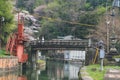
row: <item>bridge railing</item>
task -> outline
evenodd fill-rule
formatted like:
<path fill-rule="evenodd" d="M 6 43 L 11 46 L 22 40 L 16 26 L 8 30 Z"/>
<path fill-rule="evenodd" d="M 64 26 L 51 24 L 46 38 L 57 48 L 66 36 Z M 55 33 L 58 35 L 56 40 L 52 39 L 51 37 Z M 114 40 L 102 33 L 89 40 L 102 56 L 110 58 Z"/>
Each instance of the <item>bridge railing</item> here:
<path fill-rule="evenodd" d="M 88 42 L 89 44 L 88 40 L 48 40 L 50 41 L 44 40 L 46 41 L 39 40 L 35 40 L 31 42 L 31 45 L 77 45 L 84 46 L 88 46 Z"/>

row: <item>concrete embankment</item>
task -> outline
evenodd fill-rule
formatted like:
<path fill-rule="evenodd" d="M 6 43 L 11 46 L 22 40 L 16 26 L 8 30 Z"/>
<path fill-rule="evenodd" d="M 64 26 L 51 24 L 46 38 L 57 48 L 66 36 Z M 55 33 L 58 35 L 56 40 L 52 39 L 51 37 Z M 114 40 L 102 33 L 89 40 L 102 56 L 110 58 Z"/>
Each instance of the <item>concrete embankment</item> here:
<path fill-rule="evenodd" d="M 3 56 L 5 57 L 0 57 L 0 73 L 3 72 L 13 71 L 14 69 L 14 71 L 18 69 L 19 67 L 17 66 L 19 66 L 18 62 L 18 58 L 13 56 Z"/>

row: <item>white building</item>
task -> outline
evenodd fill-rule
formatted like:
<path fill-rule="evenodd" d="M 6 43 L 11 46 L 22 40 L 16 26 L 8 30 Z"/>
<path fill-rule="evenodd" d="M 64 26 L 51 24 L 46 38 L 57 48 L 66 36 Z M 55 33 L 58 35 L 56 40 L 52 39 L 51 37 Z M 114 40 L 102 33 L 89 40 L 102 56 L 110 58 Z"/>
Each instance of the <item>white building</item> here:
<path fill-rule="evenodd" d="M 84 61 L 85 59 L 85 51 L 73 50 L 69 50 L 71 51 L 65 51 L 64 54 L 64 60 L 79 60 Z"/>

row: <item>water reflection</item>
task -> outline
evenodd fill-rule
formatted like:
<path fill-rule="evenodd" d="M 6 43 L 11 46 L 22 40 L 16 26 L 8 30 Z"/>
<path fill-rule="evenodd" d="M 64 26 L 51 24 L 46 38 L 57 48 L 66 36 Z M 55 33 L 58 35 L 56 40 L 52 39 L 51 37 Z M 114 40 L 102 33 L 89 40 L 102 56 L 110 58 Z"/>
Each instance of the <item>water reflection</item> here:
<path fill-rule="evenodd" d="M 46 68 L 48 79 L 46 80 L 78 80 L 78 72 L 81 65 L 82 64 L 74 63 L 68 63 L 54 62 L 47 62 L 47 68 Z"/>
<path fill-rule="evenodd" d="M 65 64 L 64 67 L 64 74 L 67 78 L 68 76 L 68 80 L 78 80 L 78 75 L 79 67 L 81 67 L 77 64 Z"/>
<path fill-rule="evenodd" d="M 22 75 L 23 76 L 18 76 L 18 79 L 16 80 L 28 80 L 26 76 Z M 11 80 L 12 80 L 12 79 L 11 78 Z M 14 80 L 14 79 L 13 78 L 13 80 Z"/>
<path fill-rule="evenodd" d="M 0 80 L 78 80 L 78 72 L 81 65 L 82 64 L 70 63 L 63 63 L 59 62 L 47 61 L 47 62 L 46 66 L 36 70 L 31 69 L 27 69 L 27 70 L 22 72 L 24 73 L 20 76 L 17 72 L 17 75 L 16 73 L 12 73 L 1 75 L 0 76 Z"/>

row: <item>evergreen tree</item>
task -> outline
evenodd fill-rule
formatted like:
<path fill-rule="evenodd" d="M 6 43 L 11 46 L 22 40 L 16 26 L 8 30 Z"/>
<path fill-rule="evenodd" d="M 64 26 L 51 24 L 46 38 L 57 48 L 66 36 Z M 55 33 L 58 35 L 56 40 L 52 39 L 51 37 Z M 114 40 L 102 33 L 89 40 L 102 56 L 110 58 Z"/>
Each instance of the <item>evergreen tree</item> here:
<path fill-rule="evenodd" d="M 0 39 L 2 40 L 2 44 L 4 44 L 6 41 L 8 36 L 15 28 L 13 18 L 12 10 L 12 6 L 11 1 L 7 0 L 1 0 L 0 3 Z"/>

